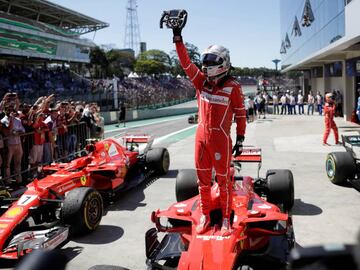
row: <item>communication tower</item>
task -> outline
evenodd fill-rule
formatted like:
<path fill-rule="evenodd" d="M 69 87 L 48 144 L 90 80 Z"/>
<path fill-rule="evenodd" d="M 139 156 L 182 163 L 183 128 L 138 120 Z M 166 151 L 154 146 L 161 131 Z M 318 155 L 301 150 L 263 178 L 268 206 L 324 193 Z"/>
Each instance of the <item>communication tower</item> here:
<path fill-rule="evenodd" d="M 128 48 L 132 49 L 135 53 L 136 56 L 139 52 L 140 44 L 140 32 L 137 13 L 137 0 L 128 0 L 128 2 L 126 8 L 126 24 L 125 31 L 124 48 Z"/>

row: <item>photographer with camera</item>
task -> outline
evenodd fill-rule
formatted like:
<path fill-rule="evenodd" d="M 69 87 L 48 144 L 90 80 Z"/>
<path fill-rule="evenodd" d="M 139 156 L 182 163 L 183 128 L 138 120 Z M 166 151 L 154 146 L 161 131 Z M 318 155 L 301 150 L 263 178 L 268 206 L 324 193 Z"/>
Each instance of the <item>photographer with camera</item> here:
<path fill-rule="evenodd" d="M 22 181 L 21 170 L 21 162 L 23 154 L 22 144 L 21 140 L 20 135 L 25 132 L 22 122 L 18 117 L 19 100 L 16 93 L 9 93 L 4 96 L 2 103 L 4 107 L 5 115 L 1 120 L 1 122 L 4 127 L 4 133 L 7 138 L 6 142 L 7 148 L 7 154 L 5 164 L 5 170 L 6 184 L 12 184 L 10 179 L 11 175 L 10 168 L 12 160 L 14 160 L 14 170 L 16 181 L 19 185 Z"/>
<path fill-rule="evenodd" d="M 198 179 L 200 198 L 200 207 L 202 215 L 196 229 L 198 233 L 204 233 L 208 228 L 210 224 L 210 208 L 212 173 L 213 168 L 215 169 L 217 182 L 218 182 L 220 193 L 220 201 L 223 219 L 222 223 L 221 232 L 222 236 L 228 236 L 231 232 L 230 217 L 232 206 L 232 183 L 230 177 L 230 164 L 233 150 L 235 156 L 241 155 L 246 125 L 246 116 L 241 86 L 229 73 L 231 67 L 229 51 L 221 45 L 211 45 L 202 53 L 202 68 L 200 69 L 191 61 L 181 36 L 182 28 L 186 25 L 187 13 L 185 10 L 172 10 L 170 11 L 165 11 L 160 22 L 160 28 L 165 21 L 168 28 L 173 29 L 173 41 L 176 46 L 176 50 L 182 67 L 196 89 L 196 93 L 199 111 L 199 124 L 196 132 L 195 149 L 195 163 Z M 237 134 L 235 145 L 232 151 L 232 143 L 230 132 L 233 117 L 234 113 L 237 126 L 236 130 Z"/>

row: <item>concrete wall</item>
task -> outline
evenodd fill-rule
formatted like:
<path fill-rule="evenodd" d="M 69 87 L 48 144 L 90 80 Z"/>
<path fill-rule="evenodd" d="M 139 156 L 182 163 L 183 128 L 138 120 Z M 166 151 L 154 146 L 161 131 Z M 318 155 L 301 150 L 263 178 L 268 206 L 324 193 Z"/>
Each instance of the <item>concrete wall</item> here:
<path fill-rule="evenodd" d="M 189 107 L 185 108 L 173 108 L 157 110 L 131 110 L 126 112 L 126 121 L 130 121 L 148 119 L 161 117 L 177 115 L 186 114 L 191 114 L 197 112 L 197 107 Z M 100 114 L 104 117 L 105 123 L 105 124 L 109 124 L 116 123 L 118 120 L 118 116 L 119 112 L 117 111 L 113 111 L 109 112 L 103 112 Z"/>
<path fill-rule="evenodd" d="M 312 93 L 315 94 L 316 94 L 318 90 L 319 91 L 322 93 L 324 93 L 324 88 L 325 90 L 324 83 L 324 78 L 312 78 L 311 81 L 311 85 Z"/>

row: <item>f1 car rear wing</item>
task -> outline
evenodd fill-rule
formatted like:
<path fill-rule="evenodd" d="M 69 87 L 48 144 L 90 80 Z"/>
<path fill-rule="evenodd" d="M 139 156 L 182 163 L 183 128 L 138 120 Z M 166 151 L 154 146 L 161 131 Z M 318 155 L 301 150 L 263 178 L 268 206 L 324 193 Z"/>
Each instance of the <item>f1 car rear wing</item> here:
<path fill-rule="evenodd" d="M 241 167 L 241 163 L 258 163 L 258 170 L 257 173 L 259 178 L 259 173 L 261 168 L 262 160 L 262 153 L 261 148 L 257 148 L 253 146 L 244 146 L 243 149 L 242 154 L 238 156 L 233 158 L 233 163 L 239 165 L 239 167 Z"/>

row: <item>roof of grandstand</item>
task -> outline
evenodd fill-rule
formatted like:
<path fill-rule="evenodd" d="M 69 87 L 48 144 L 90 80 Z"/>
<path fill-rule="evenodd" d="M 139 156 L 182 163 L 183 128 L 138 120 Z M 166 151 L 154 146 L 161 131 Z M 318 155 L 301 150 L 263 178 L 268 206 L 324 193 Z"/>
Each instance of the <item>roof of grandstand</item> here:
<path fill-rule="evenodd" d="M 109 24 L 77 12 L 46 0 L 0 0 L 0 11 L 48 24 L 81 34 L 83 34 L 101 29 L 109 26 Z"/>

